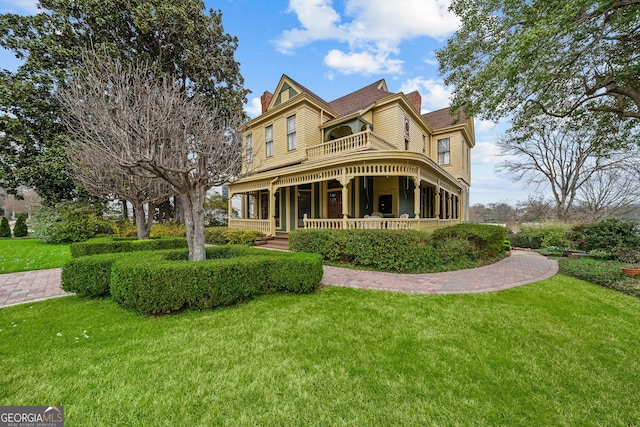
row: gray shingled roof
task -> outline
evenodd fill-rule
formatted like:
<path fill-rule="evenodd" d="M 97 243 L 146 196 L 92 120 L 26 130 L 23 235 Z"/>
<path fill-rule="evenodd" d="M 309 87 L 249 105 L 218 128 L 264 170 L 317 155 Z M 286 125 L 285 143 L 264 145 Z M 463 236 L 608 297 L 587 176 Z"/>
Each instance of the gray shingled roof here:
<path fill-rule="evenodd" d="M 326 107 L 330 110 L 332 108 L 329 103 L 304 86 L 298 82 L 287 75 L 282 75 L 288 79 L 298 87 L 302 92 L 307 94 Z"/>
<path fill-rule="evenodd" d="M 350 114 L 363 109 L 377 101 L 394 94 L 385 90 L 381 89 L 383 85 L 384 80 L 380 80 L 369 85 L 349 94 L 336 99 L 330 102 L 329 103 L 332 108 L 342 116 Z"/>
<path fill-rule="evenodd" d="M 459 114 L 451 115 L 448 108 L 442 109 L 427 113 L 422 115 L 422 116 L 427 122 L 433 130 L 437 130 L 452 126 L 458 124 L 462 124 L 466 122 L 467 118 L 462 110 L 459 111 Z"/>

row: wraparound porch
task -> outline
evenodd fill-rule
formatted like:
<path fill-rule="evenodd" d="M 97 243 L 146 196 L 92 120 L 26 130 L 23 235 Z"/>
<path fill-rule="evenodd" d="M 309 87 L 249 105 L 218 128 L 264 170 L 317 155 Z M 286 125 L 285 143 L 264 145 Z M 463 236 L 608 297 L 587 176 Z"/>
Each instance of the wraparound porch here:
<path fill-rule="evenodd" d="M 381 153 L 367 155 L 375 158 L 348 163 L 341 166 L 319 167 L 315 170 L 290 170 L 296 167 L 278 171 L 281 175 L 257 181 L 247 180 L 229 186 L 230 206 L 233 196 L 241 198 L 241 218 L 230 220 L 229 225 L 233 228 L 258 230 L 272 237 L 277 231 L 284 232 L 304 228 L 323 229 L 406 229 L 431 230 L 459 223 L 465 219 L 468 205 L 468 188 L 462 187 L 458 181 L 437 173 L 428 162 L 394 161 L 376 159 Z"/>

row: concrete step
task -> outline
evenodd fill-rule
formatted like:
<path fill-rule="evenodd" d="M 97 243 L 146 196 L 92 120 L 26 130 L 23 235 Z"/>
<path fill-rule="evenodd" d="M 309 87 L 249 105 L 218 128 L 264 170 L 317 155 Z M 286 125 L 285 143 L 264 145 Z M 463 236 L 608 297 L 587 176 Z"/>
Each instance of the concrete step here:
<path fill-rule="evenodd" d="M 282 250 L 289 250 L 289 244 L 288 237 L 287 233 L 276 233 L 276 236 L 273 237 L 263 238 L 259 245 L 262 248 Z"/>

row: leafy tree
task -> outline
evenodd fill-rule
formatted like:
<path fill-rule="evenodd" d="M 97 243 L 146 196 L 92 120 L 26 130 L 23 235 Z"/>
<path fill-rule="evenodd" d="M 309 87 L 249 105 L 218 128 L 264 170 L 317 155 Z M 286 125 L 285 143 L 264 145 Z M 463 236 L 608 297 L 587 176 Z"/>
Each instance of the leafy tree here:
<path fill-rule="evenodd" d="M 8 219 L 4 216 L 0 219 L 0 238 L 5 238 L 9 237 L 9 239 L 12 235 L 11 230 Z"/>
<path fill-rule="evenodd" d="M 180 197 L 184 207 L 186 232 L 190 260 L 205 260 L 204 205 L 207 190 L 240 176 L 242 159 L 242 143 L 239 131 L 240 119 L 210 108 L 202 97 L 190 97 L 174 79 L 156 76 L 146 65 L 125 64 L 114 59 L 89 57 L 82 68 L 74 73 L 68 85 L 59 91 L 66 111 L 65 122 L 72 137 L 72 150 L 88 151 L 134 175 L 165 180 Z"/>
<path fill-rule="evenodd" d="M 229 198 L 217 193 L 215 193 L 207 197 L 204 205 L 205 213 L 205 222 L 207 226 L 228 226 L 228 214 Z M 232 216 L 237 218 L 238 214 L 236 209 L 232 208 Z"/>
<path fill-rule="evenodd" d="M 24 214 L 19 214 L 17 218 L 16 222 L 14 225 L 13 233 L 14 237 L 25 237 L 28 235 L 28 231 L 26 221 L 26 215 Z"/>
<path fill-rule="evenodd" d="M 69 201 L 63 201 L 51 206 L 42 206 L 36 209 L 31 219 L 32 223 L 33 235 L 38 239 L 47 243 L 66 243 L 83 241 L 101 234 L 111 234 L 111 224 L 101 218 L 104 206 L 86 201 L 81 202 Z"/>
<path fill-rule="evenodd" d="M 461 18 L 462 26 L 448 41 L 446 47 L 437 52 L 441 72 L 445 77 L 445 83 L 454 87 L 452 108 L 463 108 L 468 114 L 496 120 L 523 109 L 528 103 L 551 115 L 565 117 L 579 111 L 594 113 L 592 124 L 598 127 L 617 119 L 627 119 L 628 126 L 637 126 L 640 115 L 640 62 L 637 57 L 640 50 L 640 1 L 602 0 L 529 1 L 513 0 L 481 1 L 454 0 L 450 8 Z M 604 143 L 616 143 L 610 139 Z"/>
<path fill-rule="evenodd" d="M 60 104 L 54 93 L 74 67 L 82 63 L 82 53 L 88 46 L 124 61 L 132 59 L 148 63 L 156 72 L 170 74 L 180 81 L 182 90 L 193 95 L 200 95 L 219 111 L 232 116 L 240 112 L 247 93 L 234 54 L 238 43 L 236 38 L 224 33 L 221 12 L 210 10 L 206 14 L 202 0 L 117 0 L 106 2 L 99 0 L 41 0 L 39 4 L 43 12 L 30 16 L 7 14 L 0 15 L 0 46 L 13 52 L 25 63 L 14 73 L 4 70 L 0 71 L 0 186 L 13 191 L 21 184 L 35 188 L 48 203 L 74 197 L 76 193 L 65 156 L 65 129 L 60 122 Z"/>

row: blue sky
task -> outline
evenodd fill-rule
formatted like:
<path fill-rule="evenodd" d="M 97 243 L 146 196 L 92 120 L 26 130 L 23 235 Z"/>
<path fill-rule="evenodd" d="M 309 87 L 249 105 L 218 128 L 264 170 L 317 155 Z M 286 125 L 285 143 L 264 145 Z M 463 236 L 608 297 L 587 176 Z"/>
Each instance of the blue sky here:
<path fill-rule="evenodd" d="M 245 85 L 252 92 L 245 107 L 250 116 L 260 114 L 259 96 L 266 90 L 273 92 L 282 74 L 287 74 L 323 98 L 329 101 L 384 78 L 390 91 L 408 93 L 418 89 L 422 96 L 422 113 L 446 107 L 451 90 L 443 84 L 433 52 L 443 46 L 448 36 L 454 32 L 459 24 L 458 18 L 447 11 L 449 0 L 271 0 L 267 1 L 245 0 L 208 1 L 204 3 L 209 8 L 222 11 L 224 30 L 240 39 L 235 59 L 240 62 Z M 534 191 L 512 182 L 509 177 L 495 171 L 496 164 L 501 160 L 494 142 L 505 129 L 504 124 L 475 120 L 477 145 L 472 151 L 472 173 L 471 204 L 506 202 L 512 204 L 525 198 Z M 34 13 L 38 12 L 36 0 L 0 0 L 0 13 Z M 0 49 L 0 67 L 13 70 L 20 64 L 11 53 Z"/>

